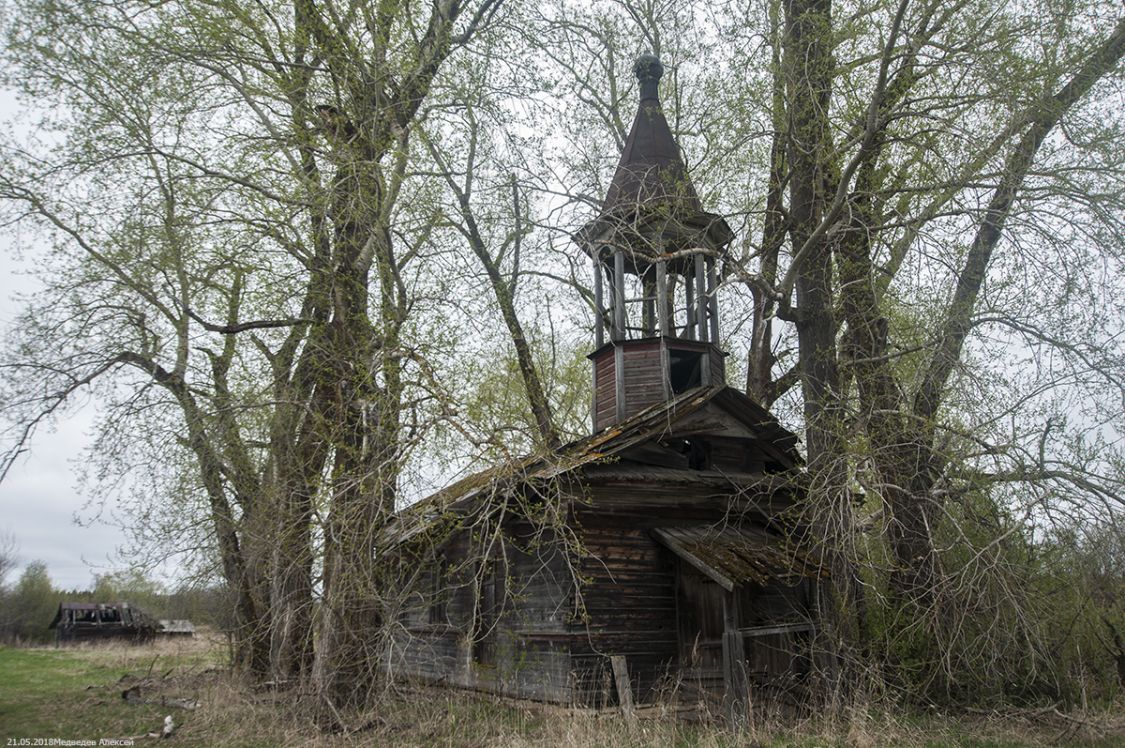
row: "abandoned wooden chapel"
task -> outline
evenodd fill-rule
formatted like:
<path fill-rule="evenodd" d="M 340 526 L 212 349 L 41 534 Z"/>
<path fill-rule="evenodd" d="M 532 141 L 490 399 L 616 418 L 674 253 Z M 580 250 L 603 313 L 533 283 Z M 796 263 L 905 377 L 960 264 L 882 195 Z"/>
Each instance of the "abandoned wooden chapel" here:
<path fill-rule="evenodd" d="M 600 214 L 574 237 L 594 264 L 595 329 L 591 436 L 558 449 L 474 474 L 397 514 L 384 541 L 416 584 L 402 602 L 386 667 L 396 675 L 556 703 L 597 706 L 689 698 L 730 707 L 799 693 L 812 664 L 819 596 L 827 582 L 818 564 L 799 550 L 785 513 L 801 500 L 802 470 L 795 437 L 747 395 L 727 386 L 719 333 L 718 267 L 733 234 L 723 217 L 704 211 L 660 105 L 657 86 L 664 70 L 656 56 L 642 55 L 634 67 L 641 87 L 638 111 Z"/>

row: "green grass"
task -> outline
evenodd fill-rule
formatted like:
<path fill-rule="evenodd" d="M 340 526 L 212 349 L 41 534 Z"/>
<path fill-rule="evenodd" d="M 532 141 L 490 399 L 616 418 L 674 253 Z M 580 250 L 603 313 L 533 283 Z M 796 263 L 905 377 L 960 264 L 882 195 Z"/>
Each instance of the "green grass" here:
<path fill-rule="evenodd" d="M 130 704 L 121 697 L 129 683 L 118 683 L 125 676 L 136 678 L 152 675 L 158 678 L 169 671 L 186 672 L 198 671 L 217 659 L 208 647 L 162 643 L 145 646 L 114 645 L 73 649 L 0 647 L 0 736 L 3 740 L 27 738 L 91 739 L 133 737 L 161 729 L 165 714 L 171 714 L 177 723 L 190 720 L 193 713 L 156 704 Z"/>
<path fill-rule="evenodd" d="M 121 690 L 113 687 L 116 681 L 128 671 L 107 658 L 91 658 L 80 652 L 60 650 L 1 648 L 0 653 L 0 738 L 40 738 L 91 739 L 134 736 L 159 729 L 164 717 L 159 706 L 129 704 L 121 696 Z"/>

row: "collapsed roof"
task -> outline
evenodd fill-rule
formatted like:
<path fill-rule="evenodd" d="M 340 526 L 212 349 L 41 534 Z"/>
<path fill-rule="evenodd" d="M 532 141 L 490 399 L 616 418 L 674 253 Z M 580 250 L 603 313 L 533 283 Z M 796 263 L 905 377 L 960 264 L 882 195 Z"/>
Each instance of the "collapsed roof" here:
<path fill-rule="evenodd" d="M 693 388 L 672 399 L 652 406 L 623 421 L 596 434 L 570 443 L 547 455 L 528 455 L 472 474 L 397 513 L 384 534 L 384 545 L 394 546 L 422 533 L 444 516 L 470 511 L 479 504 L 509 495 L 520 486 L 550 480 L 584 468 L 604 467 L 620 480 L 622 471 L 613 464 L 623 452 L 642 444 L 681 434 L 712 405 L 729 416 L 756 440 L 757 446 L 769 454 L 782 469 L 789 471 L 802 463 L 796 448 L 797 437 L 782 426 L 768 411 L 741 392 L 725 386 Z M 764 492 L 793 487 L 800 476 L 792 473 L 770 475 L 699 470 L 679 470 L 645 465 L 636 478 L 672 482 L 710 483 L 722 487 L 758 487 Z"/>
<path fill-rule="evenodd" d="M 716 526 L 709 523 L 686 527 L 665 527 L 654 529 L 654 534 L 661 543 L 683 560 L 730 592 L 737 586 L 749 584 L 765 586 L 776 581 L 790 586 L 803 578 L 816 578 L 826 576 L 825 568 L 787 544 L 787 540 L 759 529 L 750 527 Z"/>

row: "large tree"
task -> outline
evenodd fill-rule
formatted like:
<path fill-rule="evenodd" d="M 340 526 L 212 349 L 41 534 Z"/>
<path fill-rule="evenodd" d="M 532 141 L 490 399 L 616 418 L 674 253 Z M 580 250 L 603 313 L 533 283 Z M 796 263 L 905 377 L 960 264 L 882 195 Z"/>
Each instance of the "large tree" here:
<path fill-rule="evenodd" d="M 986 30 L 960 20 L 963 4 L 902 2 L 892 11 L 864 83 L 836 91 L 846 80 L 832 60 L 833 8 L 826 1 L 785 5 L 780 87 L 785 91 L 787 134 L 780 174 L 789 184 L 786 226 L 789 247 L 788 268 L 777 286 L 776 310 L 796 325 L 810 470 L 826 489 L 825 503 L 849 501 L 847 428 L 858 424 L 866 440 L 857 471 L 882 501 L 881 523 L 892 555 L 889 583 L 894 603 L 913 606 L 912 618 L 932 624 L 939 653 L 957 633 L 953 612 L 971 602 L 943 579 L 936 538 L 949 500 L 1000 482 L 1058 482 L 1083 487 L 1090 502 L 1121 495 L 1122 476 L 1107 462 L 1077 466 L 1052 454 L 1050 416 L 1043 426 L 1039 457 L 1028 455 L 1025 435 L 1003 438 L 983 427 L 961 436 L 965 414 L 945 408 L 971 332 L 988 324 L 1000 324 L 1053 345 L 1044 311 L 1072 320 L 1083 312 L 1063 306 L 1005 308 L 1003 301 L 986 297 L 989 276 L 1002 286 L 1013 282 L 1004 272 L 990 274 L 997 253 L 1022 251 L 1018 241 L 1004 241 L 1005 226 L 1019 210 L 1028 244 L 1089 271 L 1092 256 L 1120 263 L 1120 246 L 1076 248 L 1027 236 L 1041 226 L 1041 239 L 1065 225 L 1058 217 L 1077 196 L 1066 191 L 1077 172 L 1060 164 L 1061 139 L 1044 148 L 1063 121 L 1079 132 L 1099 103 L 1088 96 L 1095 87 L 1104 92 L 1125 53 L 1125 18 L 1105 32 L 1080 33 L 1051 12 L 999 12 Z M 1114 232 L 1121 226 L 1121 151 L 1102 147 L 1122 123 L 1110 120 L 1092 141 L 1077 136 L 1070 164 L 1097 158 L 1100 168 L 1083 177 L 1109 193 L 1080 197 L 1093 211 L 1071 214 L 1072 226 Z M 1088 375 L 1099 397 L 1120 389 L 1120 371 L 1108 363 L 1116 354 L 1113 338 L 1093 330 L 1093 356 L 1065 343 L 1054 350 Z M 945 267 L 926 267 L 937 293 L 922 301 L 898 283 L 904 260 L 928 250 L 926 236 L 936 239 Z M 924 323 L 896 330 L 889 318 L 907 303 L 928 306 Z M 984 470 L 977 454 L 981 446 L 1003 466 L 999 474 Z M 833 125 L 833 98 L 851 106 L 841 128 Z M 1025 293 L 1044 297 L 1055 289 L 1034 278 Z M 959 127 L 932 133 L 933 118 L 955 121 Z M 1057 50 L 1060 21 L 1070 36 L 1063 51 Z M 998 77 L 1003 84 L 1003 98 L 991 98 Z M 1029 36 L 1039 42 L 1023 49 L 1016 39 Z M 991 76 L 976 83 L 974 66 Z M 937 162 L 939 148 L 957 154 Z"/>
<path fill-rule="evenodd" d="M 157 460 L 185 452 L 196 474 L 224 578 L 237 595 L 239 658 L 254 674 L 285 680 L 311 674 L 316 693 L 329 705 L 364 699 L 374 664 L 369 649 L 381 617 L 373 545 L 379 526 L 395 508 L 401 466 L 409 450 L 403 431 L 404 396 L 422 355 L 404 338 L 426 275 L 409 276 L 418 253 L 412 237 L 426 236 L 425 212 L 399 208 L 409 184 L 411 136 L 444 62 L 492 23 L 502 3 L 497 0 L 352 5 L 300 0 L 294 3 L 15 3 L 7 11 L 7 78 L 44 112 L 35 141 L 8 144 L 0 185 L 13 219 L 41 231 L 51 244 L 44 292 L 33 299 L 6 357 L 7 409 L 17 424 L 11 458 L 39 424 L 87 385 L 100 386 L 109 403 L 107 427 L 130 438 Z M 322 573 L 318 641 L 313 663 L 312 595 L 316 573 Z M 314 516 L 325 517 L 314 537 Z"/>

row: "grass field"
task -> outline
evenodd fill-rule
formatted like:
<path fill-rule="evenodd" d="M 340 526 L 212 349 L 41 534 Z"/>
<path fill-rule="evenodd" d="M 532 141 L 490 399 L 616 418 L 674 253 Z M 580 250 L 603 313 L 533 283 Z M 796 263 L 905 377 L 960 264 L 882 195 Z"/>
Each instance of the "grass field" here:
<path fill-rule="evenodd" d="M 144 646 L 113 645 L 70 649 L 0 647 L 0 736 L 6 746 L 22 739 L 32 741 L 55 738 L 75 740 L 139 736 L 160 729 L 168 709 L 157 703 L 131 703 L 122 698 L 122 692 L 143 678 L 162 679 L 171 682 L 221 665 L 221 651 L 206 641 L 165 641 Z"/>
<path fill-rule="evenodd" d="M 222 667 L 223 652 L 219 642 L 203 640 L 164 641 L 144 646 L 115 645 L 69 649 L 37 648 L 0 648 L 0 746 L 35 745 L 37 740 L 98 741 L 105 739 L 132 739 L 135 746 L 150 743 L 189 746 L 395 746 L 444 746 L 462 748 L 541 746 L 626 748 L 648 746 L 719 748 L 739 746 L 908 746 L 982 748 L 1057 745 L 1099 747 L 1125 746 L 1125 715 L 1111 711 L 1090 715 L 1058 715 L 1052 712 L 903 718 L 857 711 L 847 720 L 811 719 L 796 725 L 765 725 L 734 734 L 717 723 L 683 721 L 656 712 L 631 725 L 615 714 L 547 707 L 434 688 L 408 688 L 387 694 L 374 711 L 353 720 L 363 728 L 351 734 L 326 735 L 318 732 L 285 695 L 256 692 L 237 681 Z M 172 738 L 164 742 L 148 734 L 159 731 L 168 714 L 177 725 Z M 140 697 L 129 703 L 121 694 L 132 687 Z"/>

